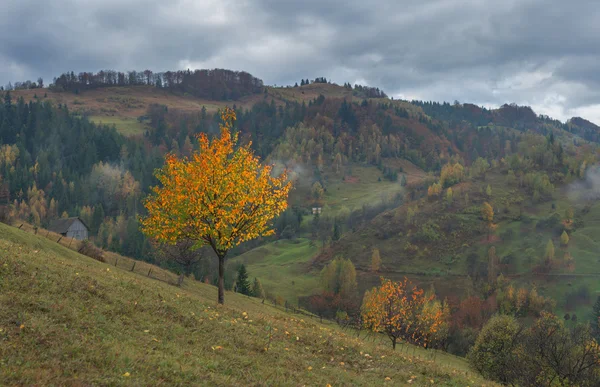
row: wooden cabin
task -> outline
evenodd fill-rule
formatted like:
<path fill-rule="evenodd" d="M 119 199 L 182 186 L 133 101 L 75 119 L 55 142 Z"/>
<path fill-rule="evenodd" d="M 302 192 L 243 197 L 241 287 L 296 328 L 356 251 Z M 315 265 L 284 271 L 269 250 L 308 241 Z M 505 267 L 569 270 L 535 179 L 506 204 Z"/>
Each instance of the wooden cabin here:
<path fill-rule="evenodd" d="M 69 238 L 73 238 L 79 240 L 83 240 L 88 239 L 89 231 L 89 227 L 78 217 L 73 217 L 71 218 L 64 218 L 58 219 L 52 222 L 49 227 L 50 231 L 57 233 Z"/>

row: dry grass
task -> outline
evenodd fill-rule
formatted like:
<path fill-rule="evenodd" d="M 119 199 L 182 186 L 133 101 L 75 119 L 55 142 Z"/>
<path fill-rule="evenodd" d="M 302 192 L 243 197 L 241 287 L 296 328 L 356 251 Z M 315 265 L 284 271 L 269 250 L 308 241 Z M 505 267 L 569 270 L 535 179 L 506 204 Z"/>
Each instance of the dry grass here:
<path fill-rule="evenodd" d="M 39 235 L 34 235 L 0 224 L 0 370 L 0 385 L 49 385 L 72 386 L 95 385 L 175 386 L 180 385 L 368 385 L 426 385 L 467 386 L 493 385 L 467 370 L 464 361 L 441 353 L 436 361 L 423 356 L 424 350 L 415 351 L 421 358 L 399 351 L 393 352 L 387 342 L 361 339 L 331 324 L 321 324 L 306 317 L 292 315 L 248 297 L 227 293 L 225 306 L 215 306 L 216 291 L 214 287 L 189 280 L 180 288 L 92 260 Z"/>

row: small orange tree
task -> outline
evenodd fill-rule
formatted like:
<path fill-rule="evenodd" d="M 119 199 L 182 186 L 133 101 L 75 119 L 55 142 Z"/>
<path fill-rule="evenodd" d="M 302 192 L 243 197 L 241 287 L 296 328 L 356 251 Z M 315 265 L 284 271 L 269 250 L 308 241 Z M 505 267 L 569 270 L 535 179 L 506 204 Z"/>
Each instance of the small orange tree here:
<path fill-rule="evenodd" d="M 425 306 L 436 298 L 434 294 L 427 296 L 423 290 L 414 286 L 407 280 L 395 282 L 381 278 L 381 285 L 365 293 L 361 313 L 363 324 L 369 330 L 386 334 L 390 338 L 394 350 L 398 339 L 427 347 L 431 338 L 443 323 L 442 312 L 439 308 L 429 308 Z"/>
<path fill-rule="evenodd" d="M 206 245 L 211 247 L 218 257 L 219 267 L 218 302 L 224 304 L 224 262 L 227 252 L 236 245 L 254 238 L 274 234 L 269 222 L 287 208 L 287 198 L 291 185 L 285 171 L 278 177 L 272 177 L 272 166 L 260 164 L 260 160 L 253 154 L 249 144 L 236 147 L 237 135 L 232 135 L 231 130 L 236 117 L 232 109 L 226 108 L 221 114 L 221 137 L 210 140 L 204 133 L 198 134 L 199 149 L 190 156 L 180 159 L 171 153 L 166 156 L 165 165 L 154 173 L 161 185 L 152 188 L 152 192 L 144 202 L 148 215 L 140 221 L 144 233 L 159 241 L 173 244 L 182 239 L 194 240 L 196 249 Z"/>

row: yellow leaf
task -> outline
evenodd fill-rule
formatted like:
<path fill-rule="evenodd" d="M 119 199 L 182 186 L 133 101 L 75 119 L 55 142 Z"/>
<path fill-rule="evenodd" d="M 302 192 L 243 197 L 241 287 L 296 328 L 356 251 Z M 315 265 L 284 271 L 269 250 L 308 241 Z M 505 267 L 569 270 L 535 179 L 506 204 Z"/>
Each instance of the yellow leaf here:
<path fill-rule="evenodd" d="M 25 327 L 24 323 L 23 325 L 22 323 L 19 328 L 22 329 L 26 328 Z"/>
<path fill-rule="evenodd" d="M 307 368 L 309 372 L 310 371 L 312 370 L 312 366 L 310 366 Z"/>
<path fill-rule="evenodd" d="M 125 377 L 130 377 L 130 373 L 128 372 L 126 372 L 122 375 Z"/>

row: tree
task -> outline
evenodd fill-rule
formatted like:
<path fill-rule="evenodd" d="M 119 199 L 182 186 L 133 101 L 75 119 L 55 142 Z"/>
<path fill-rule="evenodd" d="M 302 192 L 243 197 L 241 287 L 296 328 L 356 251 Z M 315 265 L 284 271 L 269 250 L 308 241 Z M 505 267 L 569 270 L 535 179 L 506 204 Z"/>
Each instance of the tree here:
<path fill-rule="evenodd" d="M 505 315 L 496 315 L 487 322 L 476 339 L 475 345 L 471 349 L 467 357 L 471 365 L 481 373 L 486 378 L 499 381 L 505 384 L 511 384 L 515 377 L 514 372 L 519 372 L 520 367 L 518 359 L 514 352 L 515 347 L 519 346 L 519 338 L 521 334 L 521 329 L 514 317 Z"/>
<path fill-rule="evenodd" d="M 209 245 L 217 256 L 219 264 L 218 302 L 224 304 L 224 261 L 229 250 L 240 243 L 262 236 L 274 234 L 269 222 L 287 208 L 287 197 L 291 186 L 285 171 L 278 177 L 272 177 L 272 165 L 262 166 L 248 144 L 236 148 L 237 136 L 230 133 L 236 117 L 232 109 L 226 107 L 221 114 L 221 136 L 210 140 L 204 132 L 199 134 L 199 149 L 189 158 L 179 159 L 170 153 L 166 157 L 164 166 L 154 174 L 162 185 L 151 188 L 152 192 L 144 202 L 148 215 L 141 221 L 144 234 L 163 242 L 173 244 L 184 237 L 193 240 L 196 248 Z"/>
<path fill-rule="evenodd" d="M 489 241 L 490 230 L 492 229 L 493 225 L 494 212 L 492 207 L 489 203 L 485 202 L 484 202 L 481 209 L 482 218 L 486 224 L 488 232 L 487 237 Z"/>
<path fill-rule="evenodd" d="M 544 258 L 545 258 L 545 264 L 549 267 L 554 259 L 555 255 L 555 248 L 552 239 L 549 239 L 549 240 L 546 246 Z"/>
<path fill-rule="evenodd" d="M 498 276 L 497 268 L 498 264 L 498 258 L 496 254 L 496 250 L 494 246 L 491 246 L 488 252 L 488 281 L 491 285 L 495 283 Z"/>
<path fill-rule="evenodd" d="M 486 188 L 486 196 L 489 198 L 491 198 L 492 194 L 492 190 L 490 185 L 488 184 Z"/>
<path fill-rule="evenodd" d="M 238 270 L 236 282 L 236 292 L 239 293 L 250 296 L 252 293 L 250 283 L 248 279 L 248 273 L 244 264 L 241 264 Z"/>
<path fill-rule="evenodd" d="M 194 240 L 188 239 L 180 239 L 175 244 L 161 243 L 153 240 L 153 245 L 157 252 L 158 258 L 160 261 L 162 259 L 176 263 L 181 267 L 183 273 L 188 274 L 192 273 L 193 269 L 201 260 L 207 256 L 207 252 L 204 248 L 196 249 Z"/>
<path fill-rule="evenodd" d="M 324 292 L 329 292 L 335 295 L 339 294 L 342 298 L 351 298 L 355 296 L 357 288 L 356 275 L 356 271 L 352 261 L 339 257 L 332 261 L 322 269 L 320 276 Z"/>
<path fill-rule="evenodd" d="M 382 277 L 380 286 L 365 293 L 361 310 L 361 315 L 365 328 L 377 332 L 381 332 L 387 335 L 395 349 L 398 339 L 403 339 L 409 342 L 427 347 L 430 341 L 442 324 L 442 310 L 438 308 L 427 308 L 427 304 L 434 300 L 435 295 L 425 295 L 424 291 L 414 286 L 406 279 L 400 282 L 393 282 Z"/>
<path fill-rule="evenodd" d="M 593 338 L 588 325 L 579 325 L 570 330 L 565 327 L 564 321 L 552 314 L 543 311 L 541 316 L 528 331 L 526 339 L 527 357 L 524 363 L 531 363 L 532 366 L 524 368 L 536 371 L 535 380 L 542 385 L 575 386 L 598 386 L 600 382 L 600 375 L 597 371 L 600 364 L 600 346 Z M 528 385 L 523 381 L 522 385 Z"/>
<path fill-rule="evenodd" d="M 312 186 L 311 191 L 312 196 L 316 201 L 320 201 L 322 198 L 324 194 L 324 190 L 322 186 L 319 182 L 315 182 Z"/>
<path fill-rule="evenodd" d="M 449 187 L 446 192 L 446 198 L 445 196 L 446 203 L 448 207 L 452 205 L 453 199 L 453 192 L 451 187 Z"/>
<path fill-rule="evenodd" d="M 264 299 L 265 297 L 265 292 L 260 281 L 255 276 L 254 281 L 252 287 L 252 296 L 258 298 Z"/>
<path fill-rule="evenodd" d="M 563 232 L 560 239 L 563 246 L 567 246 L 570 240 L 568 235 L 566 231 L 563 231 Z"/>
<path fill-rule="evenodd" d="M 574 217 L 574 212 L 572 207 L 568 207 L 565 211 L 565 221 L 568 223 L 572 222 L 572 221 Z"/>
<path fill-rule="evenodd" d="M 600 297 L 599 295 L 593 307 L 592 312 L 592 319 L 591 324 L 593 331 L 594 334 L 597 339 L 600 339 Z"/>
<path fill-rule="evenodd" d="M 379 250 L 375 247 L 372 252 L 371 263 L 371 271 L 373 272 L 377 272 L 380 270 L 382 261 L 381 262 L 380 254 Z"/>

